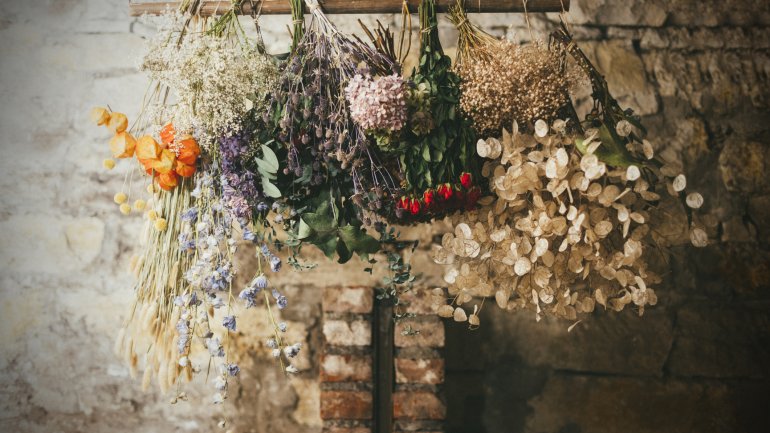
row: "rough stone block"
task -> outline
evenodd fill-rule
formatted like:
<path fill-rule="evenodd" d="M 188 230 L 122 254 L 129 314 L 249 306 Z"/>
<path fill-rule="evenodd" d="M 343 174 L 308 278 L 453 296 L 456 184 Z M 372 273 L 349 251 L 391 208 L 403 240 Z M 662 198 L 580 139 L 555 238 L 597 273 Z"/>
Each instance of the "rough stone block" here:
<path fill-rule="evenodd" d="M 370 433 L 372 432 L 371 428 L 367 427 L 345 427 L 335 426 L 333 427 L 325 427 L 322 431 L 322 433 Z"/>
<path fill-rule="evenodd" d="M 321 418 L 325 420 L 339 419 L 358 420 L 372 419 L 372 411 L 373 397 L 371 392 L 359 391 L 321 391 Z"/>
<path fill-rule="evenodd" d="M 445 335 L 444 324 L 437 316 L 427 318 L 427 320 L 422 320 L 406 319 L 401 321 L 396 325 L 395 336 L 395 347 L 443 347 L 445 343 Z M 418 333 L 410 335 L 404 335 L 404 331 L 410 328 Z"/>
<path fill-rule="evenodd" d="M 420 315 L 431 315 L 436 313 L 437 307 L 434 306 L 429 288 L 419 287 L 402 294 L 399 298 L 399 301 L 404 303 L 403 308 L 402 306 L 404 312 Z"/>
<path fill-rule="evenodd" d="M 444 379 L 444 360 L 440 358 L 432 359 L 409 359 L 397 358 L 395 361 L 396 381 L 399 383 L 406 383 L 429 384 L 433 385 L 443 383 Z"/>

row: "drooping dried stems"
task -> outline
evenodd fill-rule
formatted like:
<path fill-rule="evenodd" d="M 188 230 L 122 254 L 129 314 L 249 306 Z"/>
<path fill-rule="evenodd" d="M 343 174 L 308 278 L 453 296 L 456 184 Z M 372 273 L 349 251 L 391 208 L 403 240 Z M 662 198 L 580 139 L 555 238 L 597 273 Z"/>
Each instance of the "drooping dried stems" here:
<path fill-rule="evenodd" d="M 482 30 L 479 26 L 473 23 L 468 19 L 467 12 L 464 5 L 464 0 L 457 0 L 457 3 L 449 8 L 447 15 L 449 19 L 459 32 L 457 57 L 455 62 L 460 65 L 466 57 L 488 58 L 499 42 L 496 38 Z"/>

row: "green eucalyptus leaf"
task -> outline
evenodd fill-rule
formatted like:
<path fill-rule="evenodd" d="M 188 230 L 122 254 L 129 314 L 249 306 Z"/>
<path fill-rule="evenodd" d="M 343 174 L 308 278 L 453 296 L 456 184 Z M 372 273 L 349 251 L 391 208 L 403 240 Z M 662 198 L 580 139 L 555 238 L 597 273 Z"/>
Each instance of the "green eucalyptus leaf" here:
<path fill-rule="evenodd" d="M 270 147 L 265 145 L 261 146 L 263 153 L 263 161 L 273 170 L 269 170 L 273 173 L 277 173 L 279 168 L 279 164 L 278 159 L 276 155 Z"/>
<path fill-rule="evenodd" d="M 311 242 L 319 248 L 324 254 L 328 258 L 332 260 L 337 250 L 338 239 L 336 235 L 328 235 L 318 239 L 318 240 Z"/>
<path fill-rule="evenodd" d="M 307 239 L 311 237 L 314 233 L 314 232 L 310 226 L 301 218 L 299 222 L 299 225 L 297 234 L 297 238 L 300 239 Z"/>
<path fill-rule="evenodd" d="M 262 187 L 263 191 L 268 197 L 273 198 L 281 198 L 281 191 L 274 185 L 265 177 L 262 177 Z"/>
<path fill-rule="evenodd" d="M 321 235 L 334 232 L 337 226 L 336 221 L 331 218 L 327 215 L 315 213 L 307 213 L 302 215 L 301 221 L 316 233 Z"/>
<path fill-rule="evenodd" d="M 360 228 L 352 225 L 348 225 L 339 229 L 339 235 L 341 239 L 346 245 L 349 250 L 356 253 L 361 257 L 365 257 L 369 254 L 373 254 L 379 251 L 380 245 L 376 239 L 366 233 Z"/>
<path fill-rule="evenodd" d="M 259 158 L 255 158 L 255 161 L 258 167 L 260 173 L 266 176 L 273 175 L 277 172 L 277 168 L 275 168 L 268 162 L 264 160 Z"/>

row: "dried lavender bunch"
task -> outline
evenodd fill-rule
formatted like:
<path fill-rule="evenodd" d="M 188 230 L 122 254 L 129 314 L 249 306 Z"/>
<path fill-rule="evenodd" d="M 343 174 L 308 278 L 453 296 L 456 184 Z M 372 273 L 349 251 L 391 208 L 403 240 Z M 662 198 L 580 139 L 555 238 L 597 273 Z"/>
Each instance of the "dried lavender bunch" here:
<path fill-rule="evenodd" d="M 266 198 L 258 186 L 260 182 L 259 175 L 246 162 L 254 157 L 250 130 L 246 129 L 232 135 L 226 134 L 219 138 L 219 146 L 221 173 L 222 195 L 223 203 L 234 219 L 240 223 L 241 227 L 246 228 L 251 221 L 259 204 Z"/>
<path fill-rule="evenodd" d="M 381 74 L 392 73 L 398 69 L 392 61 L 372 48 L 341 34 L 322 12 L 316 0 L 306 0 L 312 14 L 310 22 L 286 66 L 278 91 L 273 95 L 273 107 L 269 117 L 278 126 L 278 138 L 288 150 L 287 165 L 283 174 L 291 174 L 300 185 L 308 187 L 310 191 L 335 180 L 343 172 L 349 173 L 352 183 L 352 194 L 367 195 L 372 191 L 390 191 L 396 187 L 395 181 L 382 167 L 370 146 L 364 129 L 352 121 L 344 90 L 349 81 L 357 74 Z M 370 206 L 377 207 L 376 200 Z"/>

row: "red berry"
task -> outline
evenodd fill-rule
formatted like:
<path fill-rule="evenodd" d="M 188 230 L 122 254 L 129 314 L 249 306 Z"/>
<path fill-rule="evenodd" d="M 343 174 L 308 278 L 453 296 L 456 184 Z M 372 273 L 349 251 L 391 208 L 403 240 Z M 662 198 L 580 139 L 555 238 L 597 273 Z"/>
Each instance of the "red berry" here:
<path fill-rule="evenodd" d="M 437 190 L 440 196 L 445 200 L 447 200 L 452 197 L 453 193 L 453 190 L 450 184 L 443 184 L 439 186 Z"/>
<path fill-rule="evenodd" d="M 472 185 L 472 175 L 469 173 L 466 172 L 462 173 L 460 177 L 460 181 L 463 187 L 467 189 L 471 187 Z"/>
<path fill-rule="evenodd" d="M 419 213 L 420 209 L 420 204 L 418 200 L 414 199 L 412 199 L 411 206 L 410 210 L 413 215 L 417 215 Z"/>
<path fill-rule="evenodd" d="M 409 199 L 406 197 L 401 197 L 399 201 L 397 203 L 397 208 L 404 209 L 406 210 L 409 209 Z"/>
<path fill-rule="evenodd" d="M 427 207 L 431 206 L 433 204 L 434 200 L 434 191 L 431 189 L 429 189 L 424 192 L 424 196 L 423 199 L 426 206 Z"/>

